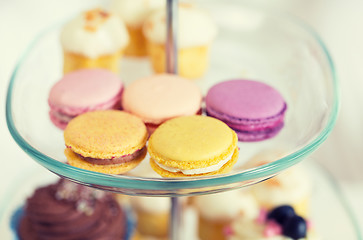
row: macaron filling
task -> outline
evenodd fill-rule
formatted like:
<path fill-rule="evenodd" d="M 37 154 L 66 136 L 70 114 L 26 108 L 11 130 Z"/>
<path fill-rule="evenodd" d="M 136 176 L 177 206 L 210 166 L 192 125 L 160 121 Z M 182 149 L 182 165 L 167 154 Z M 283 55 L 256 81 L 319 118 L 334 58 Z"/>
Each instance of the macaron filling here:
<path fill-rule="evenodd" d="M 286 103 L 285 103 L 281 111 L 277 114 L 273 116 L 259 119 L 254 119 L 240 118 L 232 116 L 227 116 L 227 115 L 217 111 L 210 107 L 209 108 L 208 106 L 206 111 L 208 116 L 214 117 L 219 119 L 226 123 L 227 125 L 235 130 L 246 131 L 246 132 L 251 131 L 257 131 L 272 128 L 279 127 L 284 120 L 285 110 L 286 112 L 287 107 Z"/>
<path fill-rule="evenodd" d="M 191 169 L 184 169 L 176 168 L 164 165 L 154 160 L 155 163 L 161 168 L 167 171 L 177 173 L 175 172 L 180 172 L 186 175 L 192 175 L 208 173 L 217 171 L 224 165 L 232 159 L 233 153 L 232 153 L 229 155 L 224 159 L 218 162 L 217 164 L 209 166 L 203 168 Z"/>
<path fill-rule="evenodd" d="M 146 154 L 146 147 L 144 147 L 140 149 L 131 154 L 129 154 L 117 157 L 113 157 L 110 159 L 100 159 L 88 157 L 85 157 L 81 155 L 76 153 L 76 155 L 80 157 L 82 159 L 92 164 L 102 165 L 106 165 L 119 164 L 132 161 L 133 160 L 137 159 L 141 156 Z"/>
<path fill-rule="evenodd" d="M 281 123 L 273 128 L 265 128 L 260 130 L 252 131 L 243 131 L 231 128 L 237 133 L 239 140 L 244 141 L 255 141 L 267 139 L 272 137 L 278 134 L 281 129 L 283 128 L 284 124 L 282 121 Z"/>
<path fill-rule="evenodd" d="M 223 114 L 218 114 L 211 109 L 207 109 L 207 115 L 212 117 L 216 117 L 224 122 L 237 133 L 239 140 L 244 141 L 256 141 L 270 138 L 278 134 L 280 130 L 284 127 L 284 115 L 287 107 L 285 103 L 285 105 L 281 112 L 275 116 L 264 119 L 250 119 L 252 120 L 237 118 L 230 117 L 228 121 L 226 117 L 223 117 Z"/>

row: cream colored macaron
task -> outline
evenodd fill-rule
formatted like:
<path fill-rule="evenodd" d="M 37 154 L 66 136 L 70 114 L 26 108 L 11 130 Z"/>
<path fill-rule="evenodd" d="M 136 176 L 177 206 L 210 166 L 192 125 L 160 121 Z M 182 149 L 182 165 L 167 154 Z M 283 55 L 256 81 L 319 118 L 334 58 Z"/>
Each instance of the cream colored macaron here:
<path fill-rule="evenodd" d="M 159 125 L 167 120 L 177 117 L 183 116 L 194 115 L 200 112 L 201 108 L 202 96 L 201 92 L 197 85 L 189 80 L 176 75 L 166 74 L 160 74 L 140 79 L 133 82 L 124 89 L 122 100 L 122 106 L 124 110 L 137 116 L 143 120 L 147 126 L 150 132 L 153 132 Z"/>

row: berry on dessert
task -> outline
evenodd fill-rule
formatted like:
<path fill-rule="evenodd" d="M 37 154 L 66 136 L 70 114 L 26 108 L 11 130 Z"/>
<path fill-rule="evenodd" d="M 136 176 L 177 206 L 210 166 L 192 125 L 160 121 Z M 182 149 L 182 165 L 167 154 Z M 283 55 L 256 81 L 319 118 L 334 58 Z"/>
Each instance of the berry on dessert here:
<path fill-rule="evenodd" d="M 266 218 L 276 221 L 278 223 L 283 225 L 285 221 L 287 221 L 290 217 L 295 216 L 295 212 L 293 208 L 291 206 L 287 205 L 283 205 L 275 208 L 271 211 L 270 211 Z"/>
<path fill-rule="evenodd" d="M 257 219 L 252 219 L 240 218 L 233 222 L 230 226 L 225 229 L 226 236 L 228 240 L 246 240 L 244 239 L 253 240 L 318 240 L 319 238 L 315 233 L 310 224 L 307 223 L 307 220 L 302 217 L 295 214 L 292 215 L 291 209 L 294 210 L 291 206 L 278 206 L 277 208 L 273 209 L 269 212 L 261 208 L 260 214 Z M 279 223 L 276 219 L 280 222 L 282 214 L 283 223 Z"/>

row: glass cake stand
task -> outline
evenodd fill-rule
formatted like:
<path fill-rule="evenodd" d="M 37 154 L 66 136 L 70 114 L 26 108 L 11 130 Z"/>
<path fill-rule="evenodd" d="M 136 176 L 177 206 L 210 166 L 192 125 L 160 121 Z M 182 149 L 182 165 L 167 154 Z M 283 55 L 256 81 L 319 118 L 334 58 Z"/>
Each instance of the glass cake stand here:
<path fill-rule="evenodd" d="M 316 231 L 321 239 L 338 240 L 346 239 L 353 240 L 363 240 L 362 234 L 359 223 L 353 213 L 353 209 L 349 204 L 344 193 L 339 189 L 339 185 L 334 177 L 316 162 L 309 158 L 301 163 L 304 167 L 309 169 L 309 176 L 314 184 L 312 191 L 311 202 L 311 217 Z M 28 168 L 19 170 L 11 183 L 8 185 L 4 195 L 0 200 L 0 239 L 15 240 L 20 240 L 15 236 L 18 222 L 14 222 L 14 218 L 18 209 L 22 207 L 26 203 L 26 199 L 39 187 L 56 182 L 59 177 L 46 171 L 36 164 Z M 184 239 L 191 240 L 198 240 L 196 231 L 198 222 L 195 215 L 188 211 L 183 215 L 184 229 Z M 134 229 L 130 228 L 129 232 L 131 236 Z"/>
<path fill-rule="evenodd" d="M 231 0 L 229 5 L 217 0 L 202 0 L 198 2 L 210 12 L 220 31 L 211 46 L 209 70 L 202 79 L 195 80 L 205 94 L 210 87 L 220 81 L 239 78 L 253 79 L 264 82 L 277 88 L 287 101 L 288 107 L 283 130 L 273 139 L 251 143 L 239 142 L 240 154 L 238 162 L 230 173 L 216 176 L 180 178 L 161 178 L 144 173 L 149 171 L 148 158 L 134 170 L 124 175 L 109 175 L 80 169 L 66 164 L 66 159 L 63 153 L 65 147 L 62 131 L 53 126 L 48 116 L 49 107 L 47 101 L 49 91 L 52 85 L 62 77 L 62 51 L 59 41 L 59 35 L 62 24 L 55 24 L 39 34 L 29 46 L 17 64 L 11 78 L 7 94 L 6 111 L 7 124 L 11 134 L 17 143 L 30 157 L 55 174 L 79 183 L 101 189 L 130 195 L 147 196 L 163 196 L 172 197 L 172 219 L 178 219 L 177 197 L 219 192 L 251 185 L 267 179 L 299 162 L 323 143 L 331 131 L 336 121 L 338 109 L 338 84 L 333 64 L 326 47 L 316 33 L 301 21 L 291 16 L 258 8 L 245 6 L 238 1 Z M 153 74 L 148 59 L 140 59 L 124 58 L 121 62 L 121 76 L 126 85 L 133 80 Z M 168 57 L 171 64 L 176 58 L 176 41 L 175 29 L 177 18 L 172 15 L 176 13 L 177 0 L 168 0 L 169 32 Z M 272 162 L 255 167 L 248 167 L 247 161 L 255 154 L 270 149 L 282 152 L 281 157 Z M 169 71 L 176 72 L 175 65 L 169 64 Z M 178 226 L 174 220 L 174 227 Z"/>

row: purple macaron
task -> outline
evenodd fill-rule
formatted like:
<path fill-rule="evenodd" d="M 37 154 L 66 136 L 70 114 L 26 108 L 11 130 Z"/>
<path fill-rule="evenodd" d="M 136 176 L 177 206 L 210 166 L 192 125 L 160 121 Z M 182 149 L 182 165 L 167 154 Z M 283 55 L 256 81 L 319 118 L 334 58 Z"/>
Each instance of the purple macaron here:
<path fill-rule="evenodd" d="M 248 80 L 230 80 L 214 85 L 208 92 L 206 96 L 206 110 L 208 115 L 223 121 L 236 132 L 240 141 L 258 141 L 267 139 L 276 135 L 284 127 L 284 115 L 287 108 L 287 104 L 282 96 L 277 90 L 266 84 L 261 82 Z"/>

